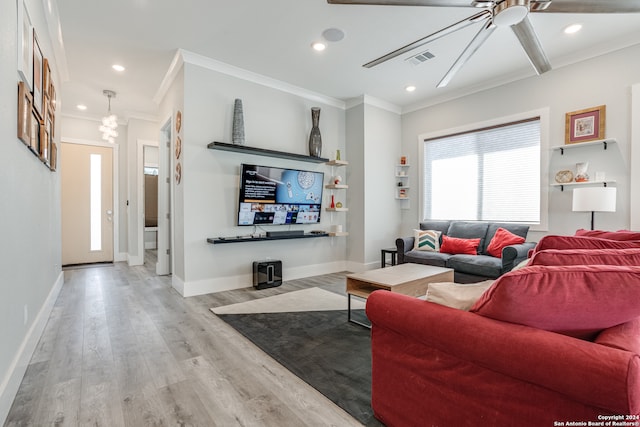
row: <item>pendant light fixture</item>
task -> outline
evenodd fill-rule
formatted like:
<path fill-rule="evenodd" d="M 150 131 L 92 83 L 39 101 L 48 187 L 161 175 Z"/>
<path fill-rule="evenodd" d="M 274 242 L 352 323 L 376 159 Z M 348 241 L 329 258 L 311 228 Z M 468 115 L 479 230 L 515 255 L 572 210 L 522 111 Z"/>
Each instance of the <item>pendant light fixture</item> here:
<path fill-rule="evenodd" d="M 116 98 L 116 92 L 111 90 L 103 90 L 103 94 L 108 97 L 108 111 L 107 116 L 102 118 L 102 124 L 99 128 L 99 131 L 102 132 L 102 139 L 107 141 L 111 143 L 115 143 L 115 139 L 118 135 L 118 132 L 116 130 L 118 126 L 117 121 L 117 116 L 111 113 L 111 98 Z"/>

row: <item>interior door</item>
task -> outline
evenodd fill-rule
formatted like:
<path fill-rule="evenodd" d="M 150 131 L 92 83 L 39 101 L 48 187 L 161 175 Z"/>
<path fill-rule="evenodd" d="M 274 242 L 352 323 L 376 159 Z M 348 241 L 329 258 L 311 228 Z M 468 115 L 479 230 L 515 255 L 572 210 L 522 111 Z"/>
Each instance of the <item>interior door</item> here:
<path fill-rule="evenodd" d="M 113 150 L 109 147 L 95 146 L 67 143 L 61 143 L 61 170 L 62 258 L 63 265 L 68 265 L 107 262 L 113 262 L 113 193 L 112 182 L 113 166 Z"/>

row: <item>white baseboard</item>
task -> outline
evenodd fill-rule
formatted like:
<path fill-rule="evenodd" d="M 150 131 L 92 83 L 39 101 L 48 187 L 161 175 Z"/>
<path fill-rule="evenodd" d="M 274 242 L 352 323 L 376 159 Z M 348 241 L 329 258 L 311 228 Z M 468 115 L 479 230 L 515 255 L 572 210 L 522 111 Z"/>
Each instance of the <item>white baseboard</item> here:
<path fill-rule="evenodd" d="M 245 288 L 253 286 L 253 278 L 252 274 L 247 274 L 235 276 L 221 277 L 185 282 L 175 276 L 172 277 L 172 285 L 183 297 L 187 297 L 219 292 L 229 290 Z M 313 276 L 343 271 L 346 271 L 346 262 L 342 261 L 336 262 L 283 269 L 283 280 L 293 280 Z"/>
<path fill-rule="evenodd" d="M 25 337 L 8 371 L 8 373 L 0 387 L 0 425 L 4 425 L 5 421 L 31 359 L 46 325 L 56 300 L 64 282 L 64 273 L 61 271 L 49 294 L 44 302 Z"/>

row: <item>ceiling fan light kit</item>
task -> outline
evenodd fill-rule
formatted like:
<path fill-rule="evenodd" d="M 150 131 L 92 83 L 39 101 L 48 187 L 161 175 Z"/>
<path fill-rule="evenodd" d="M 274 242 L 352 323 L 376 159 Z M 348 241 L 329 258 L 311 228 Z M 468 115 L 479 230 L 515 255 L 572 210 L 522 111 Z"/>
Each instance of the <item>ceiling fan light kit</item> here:
<path fill-rule="evenodd" d="M 590 0 L 586 1 L 574 0 L 410 0 L 326 0 L 330 4 L 381 5 L 398 6 L 457 7 L 479 8 L 484 10 L 476 14 L 364 64 L 363 67 L 370 68 L 381 64 L 473 24 L 484 21 L 481 28 L 438 84 L 439 88 L 447 85 L 455 75 L 482 45 L 497 26 L 510 26 L 516 36 L 537 74 L 541 74 L 551 70 L 551 65 L 536 34 L 529 18 L 529 14 L 539 12 L 546 13 L 640 13 L 640 0 Z"/>

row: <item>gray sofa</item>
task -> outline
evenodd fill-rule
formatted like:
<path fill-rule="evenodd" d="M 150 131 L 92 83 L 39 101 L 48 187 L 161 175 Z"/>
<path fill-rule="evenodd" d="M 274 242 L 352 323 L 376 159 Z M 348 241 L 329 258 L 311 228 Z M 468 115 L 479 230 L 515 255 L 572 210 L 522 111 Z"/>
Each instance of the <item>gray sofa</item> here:
<path fill-rule="evenodd" d="M 401 237 L 396 240 L 398 263 L 416 263 L 450 268 L 454 269 L 454 279 L 456 283 L 471 283 L 496 278 L 509 271 L 516 265 L 526 258 L 529 251 L 537 244 L 530 242 L 505 247 L 502 252 L 502 259 L 487 254 L 486 249 L 498 228 L 503 228 L 526 239 L 529 227 L 521 224 L 455 221 L 426 221 L 420 223 L 420 230 L 437 230 L 450 237 L 469 239 L 474 238 L 481 238 L 477 255 L 452 254 L 437 252 L 414 250 L 414 237 Z"/>

